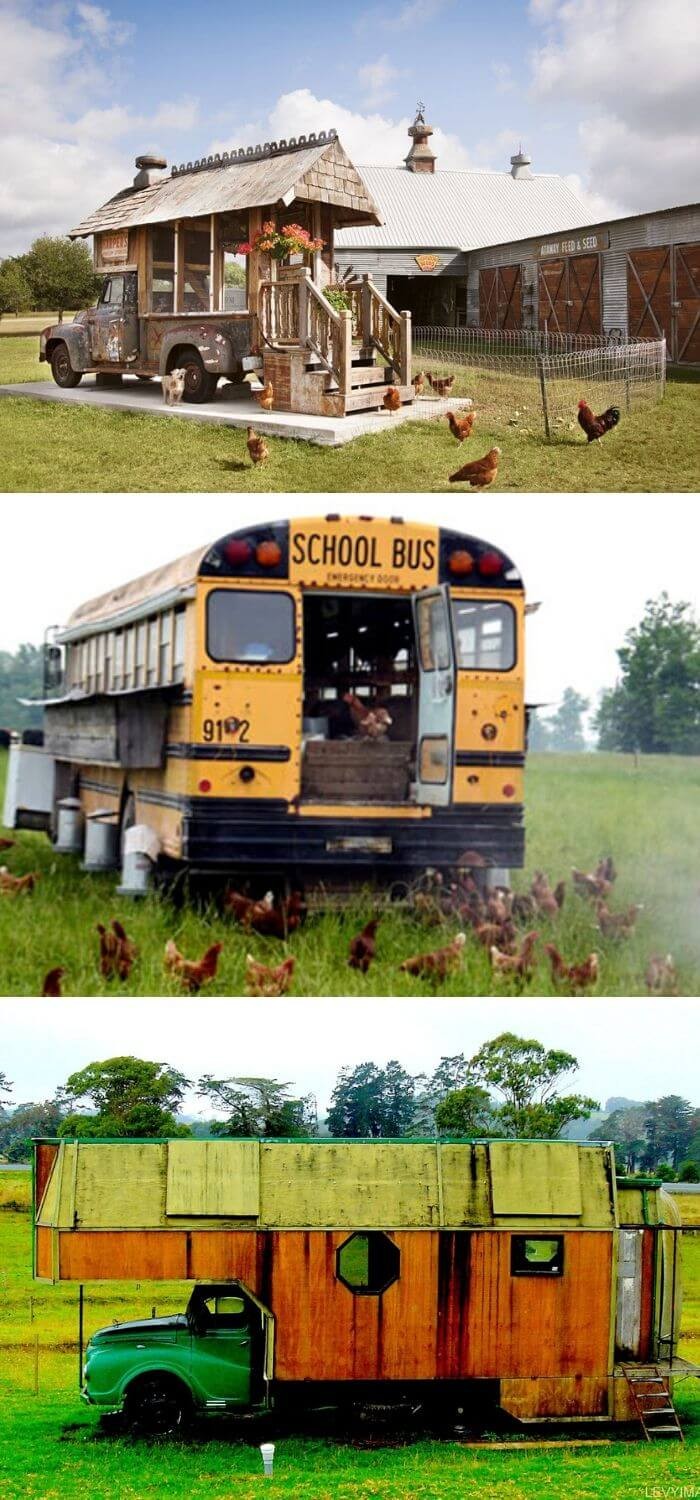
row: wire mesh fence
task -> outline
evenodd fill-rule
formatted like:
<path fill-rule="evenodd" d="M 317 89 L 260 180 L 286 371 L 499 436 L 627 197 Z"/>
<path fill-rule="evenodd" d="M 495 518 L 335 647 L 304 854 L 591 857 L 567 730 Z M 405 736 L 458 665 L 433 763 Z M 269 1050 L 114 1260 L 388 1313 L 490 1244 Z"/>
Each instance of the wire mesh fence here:
<path fill-rule="evenodd" d="M 473 328 L 417 327 L 413 330 L 413 373 L 423 372 L 439 383 L 451 377 L 448 394 L 456 401 L 468 398 L 496 425 L 509 426 L 525 437 L 542 431 L 549 440 L 564 439 L 571 431 L 577 432 L 577 404 L 584 398 L 596 413 L 616 404 L 622 413 L 661 399 L 665 388 L 666 340 L 624 340 L 619 329 L 604 335 L 581 335 L 552 333 L 547 330 L 500 330 Z M 437 393 L 426 379 L 422 401 L 437 399 Z"/>

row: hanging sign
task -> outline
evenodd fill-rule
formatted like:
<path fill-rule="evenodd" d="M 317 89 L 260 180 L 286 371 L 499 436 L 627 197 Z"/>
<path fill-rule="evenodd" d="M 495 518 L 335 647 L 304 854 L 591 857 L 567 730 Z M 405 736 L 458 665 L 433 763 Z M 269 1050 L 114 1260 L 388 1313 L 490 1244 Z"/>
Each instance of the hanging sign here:
<path fill-rule="evenodd" d="M 442 263 L 440 255 L 427 254 L 417 254 L 414 258 L 416 263 L 421 271 L 426 272 L 432 272 Z"/>
<path fill-rule="evenodd" d="M 99 238 L 98 247 L 99 260 L 101 264 L 125 264 L 128 260 L 129 241 L 128 230 L 104 232 Z"/>

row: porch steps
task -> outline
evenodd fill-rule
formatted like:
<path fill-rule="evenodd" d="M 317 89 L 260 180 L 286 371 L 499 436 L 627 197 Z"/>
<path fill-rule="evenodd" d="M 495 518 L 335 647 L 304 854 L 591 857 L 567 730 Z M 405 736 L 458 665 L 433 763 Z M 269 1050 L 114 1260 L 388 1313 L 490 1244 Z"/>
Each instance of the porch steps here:
<path fill-rule="evenodd" d="M 669 1378 L 662 1373 L 657 1365 L 629 1367 L 623 1365 L 623 1371 L 631 1392 L 633 1404 L 647 1441 L 659 1439 L 684 1441 L 684 1436 L 671 1396 Z"/>
<path fill-rule="evenodd" d="M 345 413 L 382 408 L 385 391 L 389 385 L 395 385 L 400 392 L 402 404 L 412 402 L 415 394 L 412 386 L 397 386 L 393 366 L 378 363 L 364 352 L 358 351 L 353 358 L 350 379 L 351 390 L 345 396 L 344 407 Z M 337 383 L 324 366 L 311 354 L 305 366 L 306 375 L 313 381 L 318 381 L 319 391 L 326 395 L 338 394 Z"/>

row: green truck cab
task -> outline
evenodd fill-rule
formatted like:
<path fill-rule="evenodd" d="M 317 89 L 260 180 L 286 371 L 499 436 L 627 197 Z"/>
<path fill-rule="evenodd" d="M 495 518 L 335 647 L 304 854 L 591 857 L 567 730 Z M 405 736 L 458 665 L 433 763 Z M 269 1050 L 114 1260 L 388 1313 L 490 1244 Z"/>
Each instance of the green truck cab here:
<path fill-rule="evenodd" d="M 269 1407 L 274 1345 L 274 1320 L 268 1309 L 240 1282 L 196 1284 L 184 1314 L 114 1324 L 96 1331 L 90 1338 L 85 1354 L 82 1397 L 88 1404 L 123 1412 L 130 1424 L 151 1432 L 168 1433 L 184 1426 L 196 1413 L 265 1410 Z"/>

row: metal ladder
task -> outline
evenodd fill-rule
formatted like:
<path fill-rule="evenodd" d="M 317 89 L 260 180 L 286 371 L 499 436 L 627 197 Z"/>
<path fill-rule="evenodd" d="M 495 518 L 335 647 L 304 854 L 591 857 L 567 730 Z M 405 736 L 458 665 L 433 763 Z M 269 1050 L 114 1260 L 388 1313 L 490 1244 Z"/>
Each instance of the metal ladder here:
<path fill-rule="evenodd" d="M 673 1438 L 683 1442 L 684 1437 L 669 1387 L 669 1377 L 663 1375 L 657 1365 L 631 1367 L 623 1365 L 623 1371 L 631 1392 L 634 1406 L 647 1442 L 657 1438 L 668 1439 Z"/>

